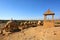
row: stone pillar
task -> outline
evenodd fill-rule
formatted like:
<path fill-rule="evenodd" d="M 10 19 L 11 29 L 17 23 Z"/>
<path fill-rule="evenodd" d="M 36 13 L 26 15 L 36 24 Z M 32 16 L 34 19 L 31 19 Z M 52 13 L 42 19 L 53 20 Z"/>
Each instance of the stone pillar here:
<path fill-rule="evenodd" d="M 54 15 L 52 15 L 52 20 L 54 20 Z"/>
<path fill-rule="evenodd" d="M 54 28 L 54 15 L 52 15 L 52 22 Z"/>
<path fill-rule="evenodd" d="M 44 15 L 44 21 L 46 21 L 46 15 Z"/>

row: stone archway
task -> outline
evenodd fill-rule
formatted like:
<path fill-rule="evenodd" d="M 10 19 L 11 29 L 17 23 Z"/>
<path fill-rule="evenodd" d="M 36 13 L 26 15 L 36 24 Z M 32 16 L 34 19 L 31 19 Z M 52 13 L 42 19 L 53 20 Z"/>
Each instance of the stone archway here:
<path fill-rule="evenodd" d="M 55 13 L 51 12 L 49 8 L 48 11 L 44 13 L 44 27 L 54 27 L 54 17 Z M 47 16 L 48 16 L 51 15 L 52 17 L 52 19 L 51 20 L 47 20 Z"/>

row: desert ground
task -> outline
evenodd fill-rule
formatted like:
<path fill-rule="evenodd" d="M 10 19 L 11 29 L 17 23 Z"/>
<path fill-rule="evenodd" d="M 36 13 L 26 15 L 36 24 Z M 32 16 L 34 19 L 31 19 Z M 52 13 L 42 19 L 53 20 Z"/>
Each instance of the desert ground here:
<path fill-rule="evenodd" d="M 60 40 L 60 27 L 47 28 L 45 28 L 38 26 L 39 27 L 34 27 L 33 29 L 33 27 L 26 29 L 25 29 L 20 32 L 13 33 L 9 35 L 5 36 L 0 36 L 0 40 Z"/>

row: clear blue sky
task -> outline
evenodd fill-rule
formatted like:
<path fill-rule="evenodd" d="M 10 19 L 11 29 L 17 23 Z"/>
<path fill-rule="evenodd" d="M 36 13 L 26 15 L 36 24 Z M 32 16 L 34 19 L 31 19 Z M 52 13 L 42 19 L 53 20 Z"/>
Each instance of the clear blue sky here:
<path fill-rule="evenodd" d="M 50 7 L 50 10 L 54 12 L 55 14 L 56 19 L 57 18 L 60 18 L 60 0 L 0 0 L 0 19 L 11 19 L 9 18 L 18 19 L 43 19 L 43 15 L 45 11 L 46 12 Z"/>

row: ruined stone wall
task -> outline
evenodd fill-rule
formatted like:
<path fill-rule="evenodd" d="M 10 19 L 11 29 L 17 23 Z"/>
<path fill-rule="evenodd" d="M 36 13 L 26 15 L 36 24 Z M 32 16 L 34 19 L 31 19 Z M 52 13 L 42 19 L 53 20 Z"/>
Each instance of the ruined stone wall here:
<path fill-rule="evenodd" d="M 54 27 L 54 21 L 44 21 L 44 26 L 45 28 L 50 27 Z"/>

